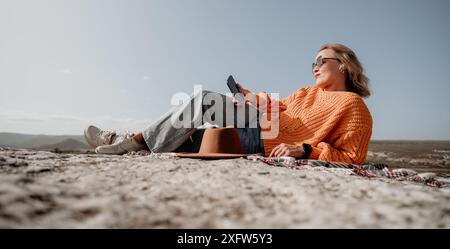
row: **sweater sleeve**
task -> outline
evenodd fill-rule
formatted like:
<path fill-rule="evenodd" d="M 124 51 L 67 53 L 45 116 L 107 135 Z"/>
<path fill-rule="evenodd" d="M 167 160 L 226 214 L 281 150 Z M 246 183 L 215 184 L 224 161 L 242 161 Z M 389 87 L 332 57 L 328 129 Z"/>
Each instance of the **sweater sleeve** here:
<path fill-rule="evenodd" d="M 260 92 L 256 94 L 258 111 L 263 112 L 268 112 L 266 113 L 273 112 L 281 112 L 286 110 L 286 105 L 280 101 L 272 98 L 268 96 L 269 95 L 265 92 Z"/>
<path fill-rule="evenodd" d="M 260 92 L 256 94 L 257 102 L 258 109 L 262 112 L 269 112 L 273 111 L 274 112 L 278 111 L 281 112 L 286 110 L 288 105 L 293 102 L 296 98 L 300 96 L 304 96 L 306 93 L 306 88 L 300 88 L 281 100 L 277 100 L 270 97 L 268 95 L 266 92 Z M 273 107 L 278 107 L 276 108 L 271 108 Z"/>
<path fill-rule="evenodd" d="M 319 142 L 316 146 L 312 146 L 312 152 L 309 159 L 313 159 L 329 161 L 341 162 L 357 164 L 362 164 L 365 162 L 371 135 L 371 131 L 372 130 L 369 128 L 354 131 L 350 131 L 342 135 L 333 145 L 328 143 L 323 142 Z"/>

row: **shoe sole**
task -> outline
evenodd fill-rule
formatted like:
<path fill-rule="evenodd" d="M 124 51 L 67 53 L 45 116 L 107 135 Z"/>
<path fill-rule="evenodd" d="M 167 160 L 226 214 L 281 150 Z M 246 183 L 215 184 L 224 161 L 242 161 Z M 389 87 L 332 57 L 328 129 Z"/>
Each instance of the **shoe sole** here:
<path fill-rule="evenodd" d="M 95 150 L 95 151 L 97 154 L 112 155 L 122 155 L 127 153 L 129 151 L 122 152 L 124 153 L 110 152 L 101 152 L 97 149 L 102 146 L 98 146 Z M 111 146 L 109 145 L 104 145 L 107 146 Z"/>

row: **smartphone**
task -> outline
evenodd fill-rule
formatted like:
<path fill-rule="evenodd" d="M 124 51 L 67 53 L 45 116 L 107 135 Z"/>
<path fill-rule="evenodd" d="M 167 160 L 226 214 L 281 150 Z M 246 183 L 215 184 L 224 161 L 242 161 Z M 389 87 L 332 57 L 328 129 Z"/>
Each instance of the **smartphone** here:
<path fill-rule="evenodd" d="M 230 90 L 238 101 L 241 102 L 245 101 L 244 100 L 244 97 L 242 93 L 238 90 L 237 85 L 231 74 L 228 78 L 227 83 L 228 86 Z"/>
<path fill-rule="evenodd" d="M 232 76 L 231 74 L 228 78 L 227 83 L 228 86 L 230 90 L 233 94 L 239 93 L 239 91 L 237 87 L 236 83 L 233 77 Z"/>

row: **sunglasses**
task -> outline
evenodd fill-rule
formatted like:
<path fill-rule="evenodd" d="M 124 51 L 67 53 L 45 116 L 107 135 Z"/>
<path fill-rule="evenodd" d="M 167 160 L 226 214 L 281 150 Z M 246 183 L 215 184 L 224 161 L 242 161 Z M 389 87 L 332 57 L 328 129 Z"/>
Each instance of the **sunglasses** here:
<path fill-rule="evenodd" d="M 337 58 L 324 58 L 320 56 L 319 56 L 316 61 L 312 63 L 312 71 L 314 71 L 314 68 L 317 66 L 319 69 L 325 62 L 326 64 L 326 60 L 335 60 L 339 62 L 342 62 Z"/>

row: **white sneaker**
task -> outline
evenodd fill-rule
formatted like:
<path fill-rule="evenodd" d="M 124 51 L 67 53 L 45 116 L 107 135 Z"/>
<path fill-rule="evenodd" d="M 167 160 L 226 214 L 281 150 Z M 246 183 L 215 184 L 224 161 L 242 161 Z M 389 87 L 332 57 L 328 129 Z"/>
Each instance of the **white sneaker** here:
<path fill-rule="evenodd" d="M 112 154 L 121 155 L 131 151 L 137 151 L 145 149 L 146 145 L 138 143 L 133 137 L 132 134 L 127 134 L 126 136 L 122 136 L 117 138 L 114 142 L 114 143 L 110 145 L 106 145 L 98 146 L 95 150 L 96 153 L 101 154 Z"/>
<path fill-rule="evenodd" d="M 113 143 L 113 137 L 115 137 L 116 133 L 117 132 L 111 131 L 104 131 L 92 125 L 89 125 L 84 131 L 84 135 L 86 140 L 88 144 L 95 148 L 96 147 L 103 145 L 108 145 Z"/>

